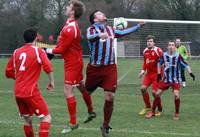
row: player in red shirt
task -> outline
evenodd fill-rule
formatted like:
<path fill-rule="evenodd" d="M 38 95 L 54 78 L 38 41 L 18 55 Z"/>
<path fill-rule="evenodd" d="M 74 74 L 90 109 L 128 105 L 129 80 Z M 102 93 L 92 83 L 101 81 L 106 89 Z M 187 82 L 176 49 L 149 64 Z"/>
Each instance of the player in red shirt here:
<path fill-rule="evenodd" d="M 87 91 L 86 90 L 83 80 L 83 76 L 82 72 L 83 68 L 82 49 L 81 45 L 80 44 L 81 37 L 80 36 L 80 30 L 78 24 L 76 20 L 84 13 L 85 9 L 85 5 L 81 2 L 77 0 L 72 0 L 66 10 L 65 14 L 69 17 L 58 38 L 58 42 L 57 46 L 53 49 L 46 49 L 46 52 L 49 53 L 57 54 L 61 54 L 64 60 L 64 81 L 65 85 L 64 92 L 66 99 L 70 116 L 70 121 L 67 126 L 66 126 L 62 132 L 63 133 L 67 133 L 73 130 L 78 128 L 78 124 L 76 121 L 76 100 L 73 94 L 73 90 L 76 85 L 81 92 L 84 100 L 88 108 L 88 115 L 84 121 L 84 123 L 85 123 L 91 120 L 96 117 L 96 115 L 93 111 L 93 109 L 91 97 Z"/>
<path fill-rule="evenodd" d="M 143 115 L 147 113 L 147 112 L 151 110 L 151 106 L 149 94 L 147 91 L 148 87 L 152 85 L 152 93 L 155 98 L 155 93 L 157 90 L 157 66 L 159 59 L 162 55 L 163 53 L 161 49 L 155 46 L 155 37 L 151 35 L 148 35 L 146 39 L 147 43 L 147 48 L 145 48 L 143 52 L 144 58 L 143 67 L 138 77 L 141 78 L 145 74 L 141 88 L 141 90 L 144 102 L 146 106 L 140 113 L 139 111 L 139 115 Z M 162 111 L 162 107 L 161 102 L 158 106 L 158 112 L 154 115 L 159 116 L 160 116 Z"/>
<path fill-rule="evenodd" d="M 14 90 L 16 100 L 21 116 L 23 116 L 25 120 L 24 129 L 24 130 L 26 137 L 34 137 L 34 134 L 32 124 L 32 118 L 33 114 L 35 114 L 40 118 L 40 122 L 39 137 L 48 137 L 48 134 L 51 122 L 51 117 L 49 113 L 47 105 L 40 93 L 40 90 L 38 86 L 38 82 L 42 68 L 47 74 L 49 78 L 49 83 L 48 81 L 47 89 L 51 91 L 54 87 L 53 69 L 51 64 L 45 53 L 42 49 L 35 47 L 35 43 L 37 34 L 37 31 L 33 29 L 27 29 L 24 33 L 23 37 L 24 35 L 25 44 L 20 48 L 16 49 L 9 60 L 9 61 L 6 67 L 6 71 L 5 73 L 7 78 L 10 78 L 15 79 L 15 83 Z"/>

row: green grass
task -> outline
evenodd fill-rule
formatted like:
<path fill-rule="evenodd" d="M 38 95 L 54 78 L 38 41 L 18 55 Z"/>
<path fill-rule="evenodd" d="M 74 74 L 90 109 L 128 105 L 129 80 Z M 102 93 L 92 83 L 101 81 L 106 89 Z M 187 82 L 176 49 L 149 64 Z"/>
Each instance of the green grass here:
<path fill-rule="evenodd" d="M 113 129 L 110 133 L 110 137 L 178 137 L 190 136 L 191 137 L 200 136 L 199 126 L 200 128 L 200 109 L 199 105 L 200 101 L 200 95 L 199 91 L 200 87 L 199 81 L 200 75 L 199 60 L 191 60 L 189 61 L 193 71 L 196 76 L 196 81 L 193 83 L 188 74 L 187 76 L 187 87 L 181 90 L 181 116 L 179 121 L 173 121 L 172 118 L 174 110 L 174 103 L 173 101 L 174 97 L 170 90 L 163 94 L 162 99 L 163 97 L 164 113 L 160 118 L 146 119 L 144 117 L 138 116 L 138 112 L 142 109 L 144 105 L 140 92 L 140 85 L 141 81 L 136 78 L 141 67 L 142 61 L 137 59 L 120 59 L 118 62 L 118 79 L 120 79 L 115 100 L 114 110 L 112 119 L 110 123 Z M 98 117 L 93 121 L 87 124 L 82 123 L 87 111 L 79 91 L 75 90 L 75 95 L 77 99 L 77 113 L 78 121 L 80 121 L 80 128 L 67 135 L 61 135 L 60 133 L 63 127 L 69 119 L 69 117 L 63 93 L 63 62 L 58 59 L 52 61 L 54 68 L 56 84 L 55 91 L 54 93 L 48 93 L 45 89 L 47 82 L 47 77 L 43 72 L 39 84 L 43 95 L 46 100 L 53 118 L 50 133 L 50 137 L 101 137 L 99 128 L 102 123 L 103 115 L 103 106 L 104 102 L 102 89 L 97 89 L 92 95 L 94 107 Z M 5 78 L 4 73 L 4 69 L 8 59 L 0 59 L 0 65 L 1 71 L 0 84 L 0 137 L 24 137 L 22 128 L 24 120 L 19 117 L 13 93 L 13 87 L 14 81 Z M 35 116 L 34 121 L 34 129 L 36 134 L 38 134 L 38 120 Z M 85 68 L 88 61 L 89 60 L 85 59 Z"/>

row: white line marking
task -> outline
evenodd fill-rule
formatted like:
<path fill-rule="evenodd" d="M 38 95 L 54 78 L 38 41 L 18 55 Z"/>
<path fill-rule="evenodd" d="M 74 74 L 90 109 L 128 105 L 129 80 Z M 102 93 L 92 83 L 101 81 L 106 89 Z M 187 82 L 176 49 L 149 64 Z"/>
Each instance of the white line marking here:
<path fill-rule="evenodd" d="M 128 133 L 132 134 L 131 133 L 143 134 L 154 135 L 166 135 L 181 136 L 186 136 L 199 137 L 200 135 L 200 134 L 196 133 L 196 134 L 189 133 L 185 133 L 171 132 L 155 132 L 147 131 L 143 130 L 142 132 L 142 129 L 138 130 L 134 129 L 133 130 L 127 129 L 112 129 L 111 132 L 126 133 L 126 134 Z M 22 122 L 6 121 L 0 121 L 1 124 L 10 124 L 19 125 L 23 125 L 23 123 Z M 98 131 L 99 133 L 100 129 L 98 128 L 89 128 L 79 127 L 80 130 L 91 131 Z M 58 125 L 52 124 L 52 128 L 53 127 L 63 128 L 63 125 Z M 37 126 L 39 126 L 38 123 Z"/>
<path fill-rule="evenodd" d="M 124 97 L 122 96 L 131 97 L 140 97 L 142 96 L 138 93 L 139 94 L 133 94 L 135 93 L 131 94 L 127 93 L 128 94 L 125 93 L 123 94 L 117 94 L 117 96 L 121 96 Z M 183 94 L 185 95 L 181 94 L 181 98 L 183 96 L 184 97 L 188 97 L 192 96 L 190 97 L 196 96 L 200 96 L 200 94 L 189 93 L 187 94 Z M 1 90 L 0 93 L 5 93 L 3 94 L 8 93 L 10 94 L 11 93 L 15 94 L 14 93 L 12 90 L 6 90 L 8 91 Z M 59 94 L 60 96 L 60 93 L 56 93 L 56 92 L 53 94 L 58 95 Z M 98 96 L 100 94 L 95 94 L 95 96 Z M 133 88 L 134 91 L 134 86 Z M 134 85 L 134 83 L 132 84 Z M 169 91 L 165 91 L 167 92 Z M 165 93 L 167 94 L 169 93 Z M 118 87 L 119 89 L 119 86 Z"/>
<path fill-rule="evenodd" d="M 132 69 L 132 67 L 130 67 L 126 73 L 120 77 L 117 81 L 118 83 L 127 76 L 127 75 Z"/>

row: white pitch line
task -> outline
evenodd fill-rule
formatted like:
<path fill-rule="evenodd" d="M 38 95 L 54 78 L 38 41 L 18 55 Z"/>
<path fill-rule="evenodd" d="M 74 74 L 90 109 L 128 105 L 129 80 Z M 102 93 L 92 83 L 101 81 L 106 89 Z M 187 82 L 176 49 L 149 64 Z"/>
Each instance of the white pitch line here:
<path fill-rule="evenodd" d="M 117 94 L 117 96 L 120 96 L 124 97 L 122 96 L 129 97 L 138 97 L 136 96 L 141 97 L 141 95 L 139 94 Z M 200 94 L 197 94 L 190 93 L 183 95 L 181 93 L 181 98 L 182 96 L 185 97 L 196 96 L 200 96 Z M 9 90 L 7 91 L 0 91 L 0 93 L 4 93 L 5 94 L 6 93 L 11 94 L 9 93 L 13 93 L 13 91 Z M 97 96 L 98 96 L 98 94 L 94 95 Z M 55 92 L 55 94 L 56 94 L 56 93 Z"/>
<path fill-rule="evenodd" d="M 132 70 L 131 66 L 126 73 L 120 77 L 117 81 L 118 83 L 127 76 L 127 74 Z"/>
<path fill-rule="evenodd" d="M 181 136 L 181 137 L 186 136 L 199 137 L 200 135 L 200 134 L 185 133 L 171 132 L 155 132 L 147 131 L 143 130 L 143 132 L 140 128 L 140 130 L 121 129 L 113 129 L 112 128 L 111 133 L 113 132 L 124 133 L 134 133 L 141 134 L 156 135 L 166 135 Z M 19 125 L 23 125 L 23 123 L 22 122 L 6 121 L 0 121 L 1 124 L 10 124 Z M 79 127 L 79 130 L 92 131 L 98 131 L 99 133 L 100 129 L 98 128 L 87 128 Z M 52 128 L 53 127 L 63 128 L 63 125 L 56 125 L 52 124 Z M 39 126 L 38 123 L 37 126 Z"/>

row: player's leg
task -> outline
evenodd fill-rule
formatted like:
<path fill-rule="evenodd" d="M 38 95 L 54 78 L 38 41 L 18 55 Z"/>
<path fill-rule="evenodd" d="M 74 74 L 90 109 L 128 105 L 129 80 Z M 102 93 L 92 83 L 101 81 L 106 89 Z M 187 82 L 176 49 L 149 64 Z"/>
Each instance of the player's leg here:
<path fill-rule="evenodd" d="M 103 137 L 107 137 L 111 128 L 109 124 L 112 116 L 112 114 L 114 107 L 114 98 L 117 86 L 117 69 L 116 65 L 112 65 L 104 67 L 102 72 L 104 76 L 103 79 L 102 87 L 104 90 L 104 99 L 105 97 L 104 104 L 104 109 L 103 107 L 104 115 L 104 120 L 102 126 L 100 127 L 101 129 L 102 135 Z"/>
<path fill-rule="evenodd" d="M 152 79 L 152 92 L 154 99 L 156 97 L 156 93 L 158 89 L 157 75 L 156 73 L 155 75 L 151 75 L 153 76 Z M 157 100 L 160 100 L 157 107 L 158 107 L 158 110 L 155 114 L 155 116 L 161 116 L 162 110 L 163 110 L 161 97 L 160 95 L 160 99 Z"/>
<path fill-rule="evenodd" d="M 113 93 L 109 91 L 105 91 L 104 94 L 105 101 L 104 104 L 104 109 L 103 107 L 104 113 L 104 118 L 103 125 L 99 128 L 101 128 L 102 134 L 103 137 L 107 137 L 109 133 L 109 130 L 112 129 L 109 124 L 111 119 L 114 105 L 114 99 L 115 93 Z"/>
<path fill-rule="evenodd" d="M 152 118 L 155 114 L 156 107 L 157 107 L 160 102 L 160 98 L 163 92 L 169 88 L 169 84 L 165 83 L 162 81 L 158 83 L 158 89 L 155 93 L 155 97 L 153 103 L 152 110 L 148 113 L 147 114 L 145 117 L 148 118 Z"/>
<path fill-rule="evenodd" d="M 26 137 L 34 137 L 34 133 L 32 125 L 32 116 L 24 115 L 23 117 L 25 121 L 24 126 L 24 132 Z"/>
<path fill-rule="evenodd" d="M 143 98 L 143 100 L 145 104 L 145 108 L 140 111 L 139 114 L 139 115 L 143 115 L 150 111 L 151 109 L 150 97 L 148 91 L 147 90 L 148 88 L 151 84 L 151 82 L 147 73 L 144 77 L 143 83 L 141 87 L 141 91 Z"/>
<path fill-rule="evenodd" d="M 35 113 L 35 114 L 39 119 L 40 117 L 40 124 L 39 133 L 39 137 L 48 137 L 49 135 L 49 131 L 51 124 L 51 116 L 49 112 L 48 107 L 43 97 L 39 94 L 38 94 L 34 96 L 29 99 L 29 104 L 28 104 L 33 113 Z M 39 90 L 38 93 L 40 93 Z"/>
<path fill-rule="evenodd" d="M 183 67 L 181 67 L 181 73 L 182 85 L 184 88 L 186 86 L 186 82 L 185 73 L 185 68 Z"/>
<path fill-rule="evenodd" d="M 76 99 L 73 93 L 74 88 L 80 84 L 80 78 L 79 80 L 80 74 L 81 64 L 75 64 L 73 67 L 73 71 L 71 67 L 69 70 L 66 66 L 64 72 L 65 72 L 64 83 L 64 94 L 68 108 L 68 111 L 70 116 L 70 120 L 69 122 L 64 128 L 61 132 L 62 133 L 68 133 L 75 129 L 76 129 L 80 126 L 79 125 L 76 120 Z"/>
<path fill-rule="evenodd" d="M 23 98 L 16 98 L 16 102 L 21 116 L 23 117 L 25 121 L 24 126 L 24 132 L 26 137 L 34 137 L 34 133 L 32 125 L 32 116 L 33 112 L 30 110 L 28 105 L 27 104 L 27 100 Z"/>
<path fill-rule="evenodd" d="M 179 120 L 179 116 L 180 104 L 180 90 L 174 90 L 174 94 L 175 96 L 174 101 L 175 107 L 175 111 L 173 119 L 175 120 Z"/>
<path fill-rule="evenodd" d="M 70 121 L 64 128 L 61 133 L 68 133 L 75 129 L 77 129 L 79 125 L 76 120 L 76 101 L 75 97 L 73 93 L 74 86 L 70 84 L 65 83 L 64 88 L 64 93 L 66 100 L 68 108 L 68 110 L 70 117 Z"/>
<path fill-rule="evenodd" d="M 39 137 L 48 137 L 49 133 L 49 131 L 51 124 L 51 115 L 49 114 L 40 118 L 40 126 L 39 133 Z"/>
<path fill-rule="evenodd" d="M 148 118 L 153 118 L 151 117 L 155 116 L 155 111 L 157 107 L 160 102 L 161 94 L 162 96 L 163 90 L 162 89 L 158 89 L 156 93 L 155 92 L 155 97 L 153 102 L 152 109 L 151 111 L 147 113 L 145 117 Z"/>
<path fill-rule="evenodd" d="M 83 98 L 88 110 L 88 115 L 85 117 L 84 122 L 85 123 L 86 123 L 92 120 L 96 117 L 96 114 L 93 110 L 93 108 L 91 96 L 89 92 L 88 92 L 86 88 L 83 80 L 79 83 L 81 84 L 77 87 L 81 93 Z"/>

